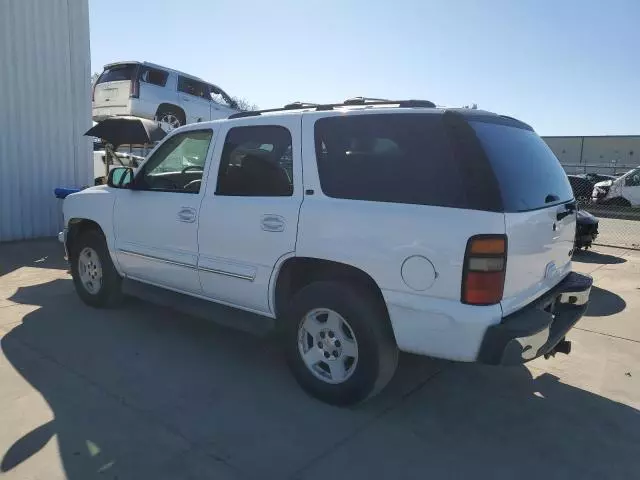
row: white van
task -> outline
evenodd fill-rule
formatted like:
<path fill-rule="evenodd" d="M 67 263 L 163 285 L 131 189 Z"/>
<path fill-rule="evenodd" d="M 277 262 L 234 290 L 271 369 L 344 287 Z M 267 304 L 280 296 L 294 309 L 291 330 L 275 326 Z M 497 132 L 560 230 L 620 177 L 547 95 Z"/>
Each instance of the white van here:
<path fill-rule="evenodd" d="M 92 117 L 96 122 L 115 115 L 130 115 L 159 121 L 163 123 L 166 131 L 186 124 L 226 118 L 230 115 L 238 112 L 236 102 L 219 87 L 194 76 L 168 68 L 146 62 L 127 61 L 105 65 L 104 70 L 93 85 L 92 108 Z"/>

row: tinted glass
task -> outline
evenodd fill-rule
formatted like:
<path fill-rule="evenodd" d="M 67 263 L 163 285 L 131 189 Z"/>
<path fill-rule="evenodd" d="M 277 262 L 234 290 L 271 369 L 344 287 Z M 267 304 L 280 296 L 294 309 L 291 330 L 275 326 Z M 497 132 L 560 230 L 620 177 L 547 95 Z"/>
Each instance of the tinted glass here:
<path fill-rule="evenodd" d="M 289 130 L 280 126 L 258 126 L 254 127 L 237 127 L 230 130 L 226 137 L 220 164 L 219 175 L 216 194 L 230 196 L 289 196 L 293 195 L 292 154 L 292 140 Z"/>
<path fill-rule="evenodd" d="M 318 120 L 315 125 L 315 136 L 316 152 L 322 192 L 331 197 L 385 202 L 457 207 L 466 208 L 467 201 L 460 172 L 440 115 L 424 114 L 369 114 L 329 117 Z"/>
<path fill-rule="evenodd" d="M 119 81 L 130 80 L 134 77 L 136 71 L 137 65 L 133 64 L 124 64 L 120 65 L 115 65 L 111 67 L 105 69 L 98 79 L 96 83 L 97 84 L 115 81 Z"/>
<path fill-rule="evenodd" d="M 480 121 L 470 121 L 492 166 L 498 182 L 505 212 L 517 212 L 537 209 L 572 200 L 573 194 L 567 176 L 556 157 L 544 141 L 533 131 L 521 128 Z"/>

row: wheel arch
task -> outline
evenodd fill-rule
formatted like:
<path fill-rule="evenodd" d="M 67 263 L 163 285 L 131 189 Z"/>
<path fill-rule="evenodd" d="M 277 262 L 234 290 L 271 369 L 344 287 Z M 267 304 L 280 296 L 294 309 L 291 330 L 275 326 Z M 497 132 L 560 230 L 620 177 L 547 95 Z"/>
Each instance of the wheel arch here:
<path fill-rule="evenodd" d="M 156 111 L 156 118 L 159 113 L 168 110 L 174 111 L 183 117 L 181 118 L 183 125 L 186 124 L 186 113 L 183 108 L 177 105 L 172 103 L 164 102 L 159 105 Z"/>
<path fill-rule="evenodd" d="M 388 313 L 382 292 L 376 281 L 366 272 L 357 266 L 338 261 L 311 257 L 290 256 L 282 259 L 276 270 L 271 283 L 270 303 L 276 319 L 283 311 L 290 298 L 303 287 L 315 281 L 341 281 L 353 283 L 369 291 L 373 294 L 388 317 Z"/>

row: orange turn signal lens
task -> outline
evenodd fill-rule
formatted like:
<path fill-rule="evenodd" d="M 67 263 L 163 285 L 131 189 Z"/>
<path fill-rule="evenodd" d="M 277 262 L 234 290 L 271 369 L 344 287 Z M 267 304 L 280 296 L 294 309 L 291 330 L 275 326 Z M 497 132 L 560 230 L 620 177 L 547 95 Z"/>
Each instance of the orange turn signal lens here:
<path fill-rule="evenodd" d="M 499 237 L 495 238 L 478 238 L 472 239 L 469 249 L 469 254 L 479 254 L 502 255 L 506 253 L 506 243 L 504 238 Z"/>

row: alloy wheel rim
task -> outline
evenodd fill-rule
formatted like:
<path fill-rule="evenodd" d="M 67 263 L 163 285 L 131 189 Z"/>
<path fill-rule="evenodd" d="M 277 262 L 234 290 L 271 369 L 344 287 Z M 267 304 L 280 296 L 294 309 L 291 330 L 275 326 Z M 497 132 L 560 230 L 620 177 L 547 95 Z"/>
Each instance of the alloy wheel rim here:
<path fill-rule="evenodd" d="M 90 247 L 84 247 L 81 251 L 78 257 L 78 273 L 84 289 L 90 294 L 95 295 L 100 291 L 102 285 L 103 273 L 100 260 L 96 251 Z"/>
<path fill-rule="evenodd" d="M 347 321 L 339 314 L 332 310 L 324 308 L 313 309 L 305 315 L 299 325 L 298 338 L 298 351 L 307 369 L 317 378 L 329 384 L 339 384 L 348 380 L 356 369 L 358 360 L 358 344 L 353 330 Z"/>

